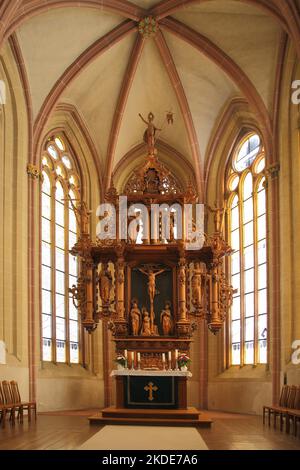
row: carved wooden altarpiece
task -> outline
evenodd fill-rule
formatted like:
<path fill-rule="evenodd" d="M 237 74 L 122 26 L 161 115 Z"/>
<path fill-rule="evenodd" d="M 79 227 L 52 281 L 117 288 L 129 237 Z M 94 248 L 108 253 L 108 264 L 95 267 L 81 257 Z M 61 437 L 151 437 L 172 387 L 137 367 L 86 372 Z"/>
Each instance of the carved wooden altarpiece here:
<path fill-rule="evenodd" d="M 198 201 L 192 183 L 185 188 L 177 182 L 175 177 L 158 159 L 152 136 L 145 163 L 132 174 L 125 187 L 123 194 L 128 199 L 120 198 L 113 185 L 106 195 L 107 210 L 100 218 L 103 236 L 93 241 L 88 230 L 88 212 L 84 203 L 78 210 L 81 215 L 82 224 L 81 237 L 70 252 L 78 257 L 80 270 L 78 284 L 71 289 L 74 303 L 78 308 L 83 326 L 91 333 L 101 320 L 111 329 L 116 347 L 116 354 L 127 355 L 129 369 L 160 371 L 178 369 L 176 359 L 181 352 L 189 355 L 193 332 L 197 326 L 197 320 L 205 318 L 209 329 L 215 334 L 221 327 L 231 304 L 232 289 L 226 279 L 223 268 L 224 257 L 232 251 L 223 239 L 218 226 L 211 237 L 201 233 L 202 243 L 195 247 L 193 237 L 195 232 L 194 209 L 186 217 L 185 204 L 195 205 Z M 172 207 L 168 214 L 167 231 L 163 231 L 164 209 L 159 212 L 158 217 L 150 218 L 151 206 Z M 111 224 L 112 215 L 109 211 L 109 204 L 115 208 L 116 222 Z M 141 217 L 141 204 L 145 207 L 150 217 Z M 181 209 L 181 220 L 176 216 Z"/>

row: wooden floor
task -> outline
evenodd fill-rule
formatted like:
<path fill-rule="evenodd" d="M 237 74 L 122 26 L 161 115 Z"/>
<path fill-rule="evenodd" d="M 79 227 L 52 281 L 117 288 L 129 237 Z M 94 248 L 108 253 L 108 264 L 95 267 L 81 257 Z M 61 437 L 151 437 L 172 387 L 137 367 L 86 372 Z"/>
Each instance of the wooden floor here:
<path fill-rule="evenodd" d="M 36 422 L 29 424 L 25 418 L 23 425 L 17 423 L 13 429 L 8 422 L 5 429 L 0 428 L 0 450 L 69 450 L 77 448 L 102 428 L 98 426 L 90 426 L 87 417 L 96 410 L 91 410 L 82 412 L 67 412 L 40 414 Z M 214 422 L 211 429 L 199 429 L 198 431 L 206 443 L 209 449 L 216 450 L 300 450 L 300 439 L 263 425 L 261 417 L 209 412 Z"/>

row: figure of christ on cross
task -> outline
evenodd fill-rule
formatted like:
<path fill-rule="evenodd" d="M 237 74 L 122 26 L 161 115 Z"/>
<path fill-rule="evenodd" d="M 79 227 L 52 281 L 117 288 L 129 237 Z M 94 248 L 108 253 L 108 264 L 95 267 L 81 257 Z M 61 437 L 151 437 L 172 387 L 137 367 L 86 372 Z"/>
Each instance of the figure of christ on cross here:
<path fill-rule="evenodd" d="M 144 390 L 147 392 L 149 392 L 148 400 L 151 401 L 155 400 L 154 399 L 153 392 L 157 391 L 158 389 L 158 387 L 151 382 L 149 382 L 147 386 L 144 387 Z"/>
<path fill-rule="evenodd" d="M 156 271 L 155 272 L 153 268 L 149 267 L 147 270 L 139 268 L 139 271 L 146 275 L 148 278 L 148 292 L 150 300 L 150 318 L 151 330 L 151 334 L 154 334 L 154 320 L 155 316 L 154 311 L 154 298 L 156 294 L 156 276 L 166 271 L 166 269 L 161 269 Z"/>

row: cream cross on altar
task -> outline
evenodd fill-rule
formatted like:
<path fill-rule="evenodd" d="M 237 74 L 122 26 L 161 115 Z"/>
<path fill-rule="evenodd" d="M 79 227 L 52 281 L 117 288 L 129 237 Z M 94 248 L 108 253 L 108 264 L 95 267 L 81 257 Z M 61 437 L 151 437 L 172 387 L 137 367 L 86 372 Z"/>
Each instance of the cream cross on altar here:
<path fill-rule="evenodd" d="M 147 386 L 144 387 L 144 390 L 148 392 L 149 390 L 149 394 L 148 399 L 149 401 L 153 401 L 154 399 L 153 395 L 153 391 L 157 391 L 158 389 L 158 387 L 151 382 L 149 382 Z"/>

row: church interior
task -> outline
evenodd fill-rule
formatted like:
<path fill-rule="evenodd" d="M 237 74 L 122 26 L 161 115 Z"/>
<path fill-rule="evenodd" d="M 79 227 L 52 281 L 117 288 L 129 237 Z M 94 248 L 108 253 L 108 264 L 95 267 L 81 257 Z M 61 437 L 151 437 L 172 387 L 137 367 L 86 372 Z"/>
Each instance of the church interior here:
<path fill-rule="evenodd" d="M 0 251 L 0 450 L 150 449 L 272 450 L 300 450 L 300 315 L 297 305 L 300 293 L 300 0 L 1 0 L 0 5 Z M 178 427 L 183 443 L 178 443 Z"/>

